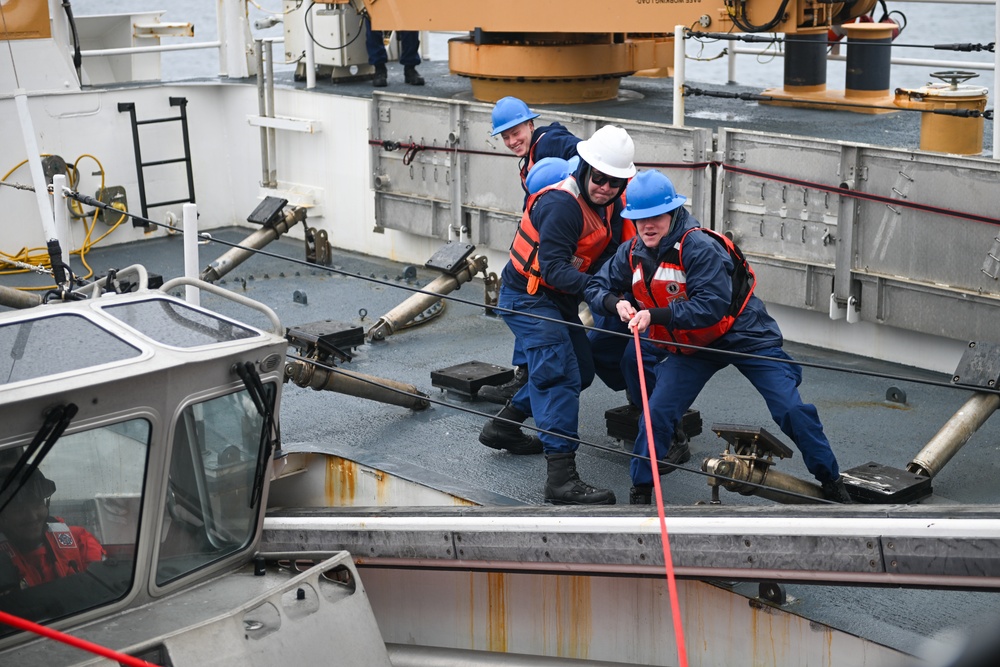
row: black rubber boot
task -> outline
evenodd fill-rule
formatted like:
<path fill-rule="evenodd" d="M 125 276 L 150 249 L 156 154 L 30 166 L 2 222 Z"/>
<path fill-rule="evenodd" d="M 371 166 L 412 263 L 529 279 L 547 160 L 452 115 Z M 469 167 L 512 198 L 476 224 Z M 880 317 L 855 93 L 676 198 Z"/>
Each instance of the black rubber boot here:
<path fill-rule="evenodd" d="M 543 453 L 543 445 L 537 436 L 524 434 L 518 426 L 491 418 L 484 426 L 479 436 L 480 443 L 493 449 L 506 450 L 515 455 L 530 455 Z M 506 419 L 521 423 L 526 419 L 526 415 L 508 403 L 496 416 L 497 418 Z"/>
<path fill-rule="evenodd" d="M 378 64 L 374 66 L 375 70 L 372 82 L 373 87 L 387 87 L 387 68 L 385 64 Z"/>
<path fill-rule="evenodd" d="M 848 492 L 841 476 L 835 480 L 822 483 L 822 488 L 824 499 L 843 504 L 852 504 L 853 502 Z"/>
<path fill-rule="evenodd" d="M 648 505 L 652 504 L 652 499 L 653 487 L 641 485 L 642 486 L 634 486 L 630 489 L 629 502 L 632 505 Z"/>
<path fill-rule="evenodd" d="M 513 379 L 506 383 L 499 385 L 484 385 L 477 393 L 477 397 L 482 400 L 503 405 L 509 402 L 514 396 L 520 388 L 526 384 L 528 380 L 528 375 L 527 368 L 519 366 L 515 369 Z"/>
<path fill-rule="evenodd" d="M 416 70 L 415 66 L 404 66 L 404 82 L 410 85 L 421 86 L 425 85 L 425 80 Z"/>
<path fill-rule="evenodd" d="M 615 495 L 611 490 L 594 488 L 580 479 L 575 466 L 575 451 L 570 453 L 546 454 L 548 475 L 544 490 L 545 499 L 548 503 L 560 505 L 611 505 L 616 503 Z"/>
<path fill-rule="evenodd" d="M 675 433 L 671 446 L 663 460 L 672 465 L 664 466 L 659 470 L 660 475 L 669 474 L 675 470 L 675 465 L 681 465 L 690 460 L 691 454 L 686 435 L 679 428 Z"/>

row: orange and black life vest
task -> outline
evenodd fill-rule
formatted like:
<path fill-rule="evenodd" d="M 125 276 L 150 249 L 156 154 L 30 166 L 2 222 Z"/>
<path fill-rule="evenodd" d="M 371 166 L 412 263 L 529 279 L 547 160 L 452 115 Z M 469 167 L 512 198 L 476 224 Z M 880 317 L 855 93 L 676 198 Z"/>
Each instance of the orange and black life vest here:
<path fill-rule="evenodd" d="M 707 346 L 729 331 L 736 319 L 747 305 L 755 287 L 755 275 L 739 248 L 728 238 L 709 229 L 696 227 L 685 232 L 680 241 L 664 254 L 652 277 L 645 276 L 641 262 L 635 259 L 634 252 L 639 239 L 633 240 L 629 255 L 630 267 L 633 273 L 632 292 L 637 302 L 645 309 L 662 308 L 679 299 L 686 299 L 686 274 L 683 264 L 682 254 L 683 242 L 692 231 L 703 231 L 724 246 L 735 264 L 732 276 L 732 297 L 730 305 L 722 319 L 711 326 L 692 330 L 682 329 L 669 329 L 661 325 L 651 325 L 649 334 L 651 339 L 672 352 L 693 353 L 692 349 L 674 347 L 662 341 L 672 341 L 687 345 Z"/>
<path fill-rule="evenodd" d="M 42 545 L 30 553 L 21 553 L 0 535 L 0 554 L 5 554 L 10 558 L 20 577 L 20 588 L 24 588 L 41 584 L 74 574 L 82 573 L 90 563 L 103 560 L 105 556 L 104 550 L 94 537 L 84 528 L 75 526 L 71 527 L 58 520 L 47 522 Z"/>
<path fill-rule="evenodd" d="M 527 290 L 529 294 L 535 294 L 539 285 L 557 291 L 543 280 L 540 273 L 538 253 L 539 247 L 539 235 L 530 217 L 534 204 L 543 193 L 558 189 L 573 195 L 580 207 L 583 218 L 583 226 L 572 262 L 576 269 L 585 273 L 601 255 L 612 239 L 610 220 L 614 212 L 614 202 L 604 207 L 604 219 L 584 201 L 575 178 L 570 176 L 560 182 L 549 186 L 530 196 L 511 245 L 510 256 L 511 264 L 519 273 L 527 278 L 528 284 Z"/>

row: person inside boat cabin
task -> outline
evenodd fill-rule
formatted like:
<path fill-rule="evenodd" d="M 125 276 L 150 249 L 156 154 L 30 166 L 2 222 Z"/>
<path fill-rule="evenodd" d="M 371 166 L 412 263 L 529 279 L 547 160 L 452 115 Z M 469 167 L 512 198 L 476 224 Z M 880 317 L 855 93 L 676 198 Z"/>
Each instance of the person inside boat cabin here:
<path fill-rule="evenodd" d="M 544 489 L 545 501 L 555 504 L 613 504 L 616 498 L 611 490 L 595 488 L 582 481 L 576 469 L 575 453 L 579 443 L 559 436 L 577 438 L 580 391 L 590 385 L 596 373 L 589 339 L 580 325 L 578 313 L 584 290 L 593 272 L 612 256 L 631 224 L 621 218 L 621 198 L 629 178 L 635 173 L 633 141 L 622 127 L 608 125 L 577 146 L 581 161 L 573 174 L 531 195 L 512 243 L 509 260 L 503 270 L 498 306 L 506 310 L 500 314 L 527 358 L 528 381 L 496 417 L 487 422 L 480 436 L 481 444 L 519 454 L 546 453 L 547 479 Z M 518 425 L 532 415 L 538 428 L 546 430 L 536 437 L 523 434 Z"/>
<path fill-rule="evenodd" d="M 387 53 L 383 33 L 372 29 L 370 18 L 365 14 L 366 34 L 366 45 L 369 64 L 373 65 L 375 69 L 372 81 L 373 87 L 384 87 L 388 86 Z M 397 32 L 401 48 L 399 62 L 404 66 L 404 82 L 410 85 L 421 86 L 425 85 L 425 80 L 417 71 L 416 66 L 421 63 L 420 51 L 420 31 L 401 31 Z"/>
<path fill-rule="evenodd" d="M 803 378 L 801 369 L 782 348 L 783 338 L 776 321 L 768 314 L 763 302 L 754 295 L 755 275 L 738 247 L 725 236 L 706 229 L 683 207 L 686 197 L 677 193 L 670 179 L 656 170 L 641 171 L 628 185 L 623 217 L 634 221 L 639 235 L 629 243 L 624 243 L 587 285 L 586 296 L 592 310 L 615 315 L 642 334 L 641 353 L 657 460 L 666 461 L 667 472 L 688 455 L 686 447 L 672 442 L 673 432 L 710 378 L 728 365 L 734 365 L 762 395 L 775 422 L 800 450 L 809 471 L 821 484 L 825 499 L 845 503 L 851 502 L 839 472 L 838 462 L 825 435 L 815 406 L 803 402 L 797 388 Z M 631 504 L 650 504 L 653 483 L 646 429 L 640 426 L 630 470 L 633 486 L 630 493 Z M 630 341 L 623 362 L 631 392 L 638 397 L 640 389 L 634 341 Z M 673 342 L 697 347 L 677 347 Z M 753 355 L 738 357 L 727 352 Z"/>
<path fill-rule="evenodd" d="M 0 556 L 0 595 L 13 590 L 24 589 L 84 571 L 92 563 L 102 561 L 106 558 L 105 550 L 93 534 L 83 527 L 67 525 L 61 518 L 50 516 L 49 503 L 57 485 L 36 468 L 19 490 L 15 480 L 0 496 Z M 6 481 L 14 465 L 0 469 L 0 481 Z"/>

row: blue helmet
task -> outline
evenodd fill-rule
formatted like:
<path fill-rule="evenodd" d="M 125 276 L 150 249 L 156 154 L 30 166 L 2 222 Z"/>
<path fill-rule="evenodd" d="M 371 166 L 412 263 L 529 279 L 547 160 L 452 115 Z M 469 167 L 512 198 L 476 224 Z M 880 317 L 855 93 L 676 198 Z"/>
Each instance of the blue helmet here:
<path fill-rule="evenodd" d="M 492 136 L 496 136 L 502 132 L 524 122 L 537 118 L 538 114 L 531 111 L 525 102 L 517 98 L 508 96 L 501 99 L 496 103 L 492 111 Z"/>
<path fill-rule="evenodd" d="M 569 174 L 573 173 L 575 167 L 580 158 L 575 157 L 570 161 L 555 157 L 545 157 L 534 164 L 527 175 L 525 184 L 530 194 L 534 194 L 544 188 L 564 180 Z"/>
<path fill-rule="evenodd" d="M 640 172 L 631 180 L 626 189 L 625 197 L 627 202 L 624 210 L 621 214 L 623 218 L 635 220 L 653 217 L 676 210 L 686 202 L 686 196 L 678 195 L 670 179 L 658 171 L 652 170 L 646 170 Z"/>

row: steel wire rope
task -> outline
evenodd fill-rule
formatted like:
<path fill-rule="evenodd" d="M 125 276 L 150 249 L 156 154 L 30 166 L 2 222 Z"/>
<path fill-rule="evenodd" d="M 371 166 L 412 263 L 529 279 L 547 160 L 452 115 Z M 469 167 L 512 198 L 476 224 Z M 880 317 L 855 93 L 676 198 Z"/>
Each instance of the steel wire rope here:
<path fill-rule="evenodd" d="M 347 277 L 357 278 L 372 283 L 447 300 L 481 309 L 489 308 L 494 311 L 518 314 L 587 331 L 596 331 L 619 337 L 632 338 L 631 334 L 609 330 L 532 313 L 526 313 L 494 305 L 490 306 L 450 294 L 442 294 L 416 287 L 319 264 L 260 249 L 249 248 L 238 243 L 226 241 L 206 233 L 199 233 L 198 237 L 204 241 L 241 249 L 272 258 Z M 667 341 L 662 341 L 675 347 L 737 358 L 766 360 L 818 369 L 939 387 L 1000 395 L 1000 390 L 894 374 L 871 370 L 847 368 L 835 365 L 797 360 L 787 360 L 753 354 Z M 169 226 L 129 212 L 122 213 L 147 225 L 169 229 Z M 84 204 L 106 207 L 106 205 L 80 193 L 68 192 L 66 196 L 79 197 Z M 651 342 L 662 342 L 655 339 L 647 339 Z"/>
<path fill-rule="evenodd" d="M 694 38 L 704 38 L 727 41 L 742 41 L 752 43 L 799 43 L 814 45 L 822 42 L 791 37 L 765 37 L 752 34 L 720 33 L 689 31 L 689 35 Z M 950 50 L 962 52 L 994 52 L 995 42 L 985 44 L 973 43 L 935 44 L 913 44 L 893 42 L 888 43 L 871 40 L 861 40 L 865 46 L 875 46 L 909 48 L 923 48 L 937 50 Z M 844 43 L 841 41 L 833 41 L 827 40 L 826 44 L 830 46 Z"/>
<path fill-rule="evenodd" d="M 651 162 L 636 162 L 636 167 L 649 167 L 663 169 L 696 170 L 711 167 L 721 167 L 726 170 L 757 176 L 770 180 L 802 186 L 851 198 L 872 201 L 885 204 L 891 204 L 946 216 L 991 224 L 1000 225 L 1000 219 L 924 204 L 843 188 L 771 173 L 743 168 L 723 161 L 715 160 L 691 163 Z M 369 140 L 369 144 L 382 146 L 389 152 L 404 148 L 415 148 L 426 151 L 452 152 L 508 158 L 516 157 L 485 151 L 420 145 L 389 140 Z M 697 95 L 717 94 L 716 96 L 749 100 L 753 98 L 772 99 L 768 96 L 763 96 L 747 93 L 726 93 L 689 88 Z M 860 106 L 871 108 L 866 105 L 855 105 L 836 102 L 830 102 L 836 106 Z M 992 110 L 988 110 L 982 114 L 984 118 L 993 119 Z M 897 107 L 891 107 L 895 110 L 905 110 Z M 931 109 L 923 113 L 935 113 Z"/>
<path fill-rule="evenodd" d="M 441 152 L 498 157 L 506 159 L 521 159 L 511 154 L 504 154 L 495 152 L 444 146 L 429 146 L 421 144 L 391 140 L 369 139 L 368 144 L 374 146 L 380 146 L 387 152 L 393 152 L 400 149 L 407 149 L 407 154 L 412 150 L 414 154 L 421 151 L 436 152 Z M 689 170 L 702 169 L 715 163 L 711 162 L 689 163 L 641 162 L 635 162 L 636 166 L 658 166 L 664 168 L 669 168 Z M 410 164 L 405 161 L 406 155 L 404 155 L 404 164 Z"/>
<path fill-rule="evenodd" d="M 734 164 L 719 162 L 719 166 L 726 170 L 746 175 L 756 176 L 769 180 L 776 181 L 813 189 L 851 198 L 898 206 L 935 214 L 994 225 L 1000 225 L 1000 219 L 914 202 L 904 199 L 897 199 L 872 193 L 868 193 L 841 187 L 827 185 L 812 181 L 740 167 Z"/>
<path fill-rule="evenodd" d="M 384 384 L 375 379 L 347 373 L 338 367 L 325 364 L 316 360 L 286 353 L 287 358 L 307 363 L 321 369 L 342 375 L 407 397 L 420 399 L 432 404 L 488 419 L 494 419 L 510 425 L 515 425 L 537 433 L 551 435 L 587 447 L 615 455 L 651 461 L 649 456 L 643 456 L 628 452 L 619 447 L 613 447 L 558 433 L 533 425 L 526 424 L 439 399 L 435 399 L 427 396 Z M 835 502 L 783 489 L 779 489 L 747 480 L 743 480 L 663 461 L 669 468 L 724 482 L 731 482 L 773 492 L 778 492 L 791 498 L 805 499 L 815 503 L 840 504 Z"/>
<path fill-rule="evenodd" d="M 787 364 L 905 382 L 985 393 L 1000 394 L 1000 390 L 995 390 L 949 382 L 938 381 L 861 369 L 852 369 L 826 364 L 791 359 L 787 360 L 746 353 L 671 342 L 672 346 L 740 358 L 769 360 Z M 444 295 L 418 288 L 293 258 L 261 249 L 252 249 L 199 232 L 199 238 L 233 248 L 241 248 L 272 258 L 348 277 L 358 278 L 364 281 L 457 302 L 477 308 L 486 308 L 483 304 L 450 295 Z M 591 327 L 581 324 L 530 313 L 524 313 L 497 306 L 490 306 L 494 310 L 515 314 L 521 314 L 541 320 L 579 328 L 586 331 L 593 330 L 621 337 L 631 338 L 630 334 Z M 622 450 L 547 431 L 536 426 L 523 425 L 511 420 L 501 419 L 506 423 L 510 423 L 605 451 L 630 457 L 635 456 Z M 497 416 L 430 398 L 422 395 L 418 396 L 393 387 L 388 387 L 375 381 L 361 380 L 385 388 L 391 391 L 492 419 Z M 761 488 L 771 488 L 673 464 L 665 463 L 676 468 L 700 475 L 749 485 Z M 127 216 L 155 226 L 166 228 L 168 226 L 125 211 Z M 310 363 L 333 372 L 339 372 L 337 368 L 325 366 L 315 361 L 291 355 L 286 356 Z M 83 203 L 94 205 L 92 198 L 68 191 L 67 196 L 81 197 Z M 794 492 L 781 490 L 784 495 L 797 496 Z M 799 496 L 815 500 L 813 496 Z"/>
<path fill-rule="evenodd" d="M 653 342 L 664 342 L 679 348 L 741 358 L 771 360 L 793 365 L 894 380 L 941 387 L 969 390 L 1000 394 L 1000 389 L 995 390 L 959 384 L 859 369 L 852 369 L 826 364 L 796 360 L 786 360 L 746 353 L 668 341 L 649 340 Z M 448 294 L 442 294 L 369 276 L 310 262 L 260 249 L 250 248 L 214 237 L 207 233 L 199 233 L 197 237 L 207 242 L 215 242 L 233 248 L 238 248 L 262 255 L 319 270 L 420 294 L 437 297 L 477 308 L 487 308 L 484 304 Z M 590 331 L 596 331 L 619 337 L 631 338 L 630 334 L 609 330 L 532 313 L 526 313 L 494 305 L 488 307 L 492 310 L 523 315 L 537 319 Z M 148 224 L 169 230 L 169 226 L 128 212 L 122 214 Z M 84 204 L 94 205 L 95 200 L 79 193 L 68 192 L 67 196 L 80 197 Z"/>
<path fill-rule="evenodd" d="M 84 239 L 79 248 L 70 251 L 70 255 L 77 255 L 88 272 L 83 276 L 74 276 L 75 279 L 85 280 L 93 276 L 93 270 L 86 259 L 86 254 L 97 244 L 113 232 L 128 219 L 126 212 L 115 204 L 111 204 L 111 209 L 120 213 L 117 221 L 109 224 L 109 228 L 96 239 L 91 239 L 99 216 L 98 207 L 91 213 L 84 212 L 79 200 L 70 197 L 69 207 L 71 216 L 77 220 L 83 220 L 85 230 Z M 8 275 L 33 271 L 39 274 L 52 267 L 46 247 L 23 248 L 13 255 L 0 250 L 0 258 L 6 263 L 18 267 L 17 269 L 0 270 L 0 275 Z M 79 186 L 80 178 L 79 162 L 86 157 L 96 162 L 100 178 L 100 192 L 105 192 L 106 176 L 103 165 L 97 157 L 88 153 L 83 153 L 71 164 L 66 164 L 66 171 L 71 191 Z M 34 191 L 32 186 L 5 183 L 7 179 L 21 167 L 29 162 L 26 158 L 17 164 L 0 177 L 0 184 L 18 189 Z M 52 288 L 44 287 L 19 287 L 23 291 L 44 291 Z M 42 153 L 41 157 L 48 157 L 52 154 Z M 51 184 L 49 190 L 51 194 Z"/>
<path fill-rule="evenodd" d="M 692 87 L 685 84 L 683 88 L 683 96 L 700 96 L 760 102 L 774 102 L 786 105 L 791 105 L 797 102 L 818 107 L 844 107 L 916 112 L 938 115 L 947 115 L 959 117 L 993 119 L 995 110 L 988 109 L 981 112 L 975 109 L 935 109 L 909 108 L 890 105 L 873 105 L 840 101 L 834 101 L 816 100 L 808 98 L 783 98 L 755 93 L 737 93 L 725 91 L 716 91 Z"/>

